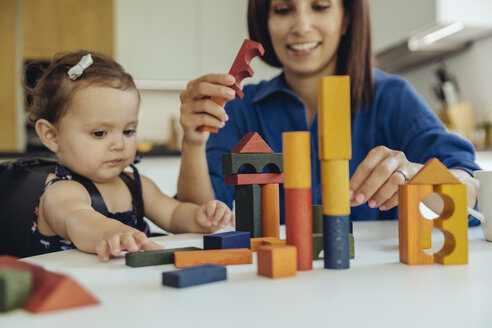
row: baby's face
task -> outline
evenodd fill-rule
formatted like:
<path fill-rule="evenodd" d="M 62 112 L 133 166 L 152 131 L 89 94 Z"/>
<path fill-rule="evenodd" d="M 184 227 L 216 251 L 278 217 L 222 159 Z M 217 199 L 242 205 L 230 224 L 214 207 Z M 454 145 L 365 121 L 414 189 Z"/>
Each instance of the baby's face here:
<path fill-rule="evenodd" d="M 136 151 L 136 130 L 138 123 L 138 111 L 139 103 L 137 91 L 133 89 L 123 90 L 101 86 L 90 86 L 76 92 L 67 112 L 61 119 L 58 124 L 57 140 L 59 145 L 56 155 L 61 163 L 76 173 L 86 177 L 95 182 L 101 183 L 110 181 L 118 176 L 134 159 Z"/>

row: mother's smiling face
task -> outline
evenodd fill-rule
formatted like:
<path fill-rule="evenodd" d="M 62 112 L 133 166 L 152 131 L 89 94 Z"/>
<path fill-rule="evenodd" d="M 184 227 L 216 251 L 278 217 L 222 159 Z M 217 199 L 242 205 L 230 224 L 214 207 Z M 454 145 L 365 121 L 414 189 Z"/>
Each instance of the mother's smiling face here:
<path fill-rule="evenodd" d="M 268 29 L 274 50 L 287 75 L 308 76 L 316 76 L 333 75 L 336 71 L 338 47 L 342 36 L 347 31 L 348 19 L 344 13 L 343 0 L 271 0 L 268 18 Z"/>

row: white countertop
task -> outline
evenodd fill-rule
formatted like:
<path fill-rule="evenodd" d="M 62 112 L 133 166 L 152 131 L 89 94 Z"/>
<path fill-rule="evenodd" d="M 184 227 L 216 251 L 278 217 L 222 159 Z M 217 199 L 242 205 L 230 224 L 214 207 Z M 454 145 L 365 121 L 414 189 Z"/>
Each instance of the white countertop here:
<path fill-rule="evenodd" d="M 43 266 L 47 269 L 71 275 L 102 302 L 98 305 L 37 315 L 31 314 L 20 309 L 0 315 L 0 327 L 10 328 L 21 327 L 149 327 L 306 327 L 316 325 L 322 327 L 490 327 L 489 296 L 492 290 L 492 243 L 485 242 L 480 227 L 469 230 L 469 265 L 445 266 L 437 264 L 425 266 L 408 266 L 399 262 L 397 222 L 356 222 L 354 226 L 355 257 L 349 270 L 324 270 L 322 260 L 314 261 L 314 270 L 301 272 L 294 277 L 273 280 L 256 275 L 256 255 L 252 265 L 235 265 L 227 267 L 228 280 L 184 289 L 161 286 L 161 272 L 175 269 L 173 265 L 132 268 L 125 266 L 123 257 L 102 264 L 96 256 L 74 250 L 27 258 L 26 261 Z M 167 237 L 159 237 L 154 239 L 166 247 L 202 246 L 202 235 L 184 234 Z"/>

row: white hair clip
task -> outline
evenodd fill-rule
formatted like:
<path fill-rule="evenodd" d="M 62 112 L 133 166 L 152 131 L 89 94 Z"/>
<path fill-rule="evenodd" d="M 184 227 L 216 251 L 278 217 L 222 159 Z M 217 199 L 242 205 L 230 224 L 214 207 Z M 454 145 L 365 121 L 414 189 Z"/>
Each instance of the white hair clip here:
<path fill-rule="evenodd" d="M 68 71 L 68 75 L 70 79 L 75 80 L 82 75 L 83 71 L 93 63 L 92 59 L 91 54 L 87 54 L 81 58 L 81 60 Z"/>

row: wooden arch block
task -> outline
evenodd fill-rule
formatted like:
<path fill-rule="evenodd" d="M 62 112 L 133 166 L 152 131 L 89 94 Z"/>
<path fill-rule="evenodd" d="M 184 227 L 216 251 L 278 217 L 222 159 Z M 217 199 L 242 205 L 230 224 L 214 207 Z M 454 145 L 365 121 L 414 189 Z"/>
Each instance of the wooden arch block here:
<path fill-rule="evenodd" d="M 435 187 L 435 191 L 441 194 L 444 201 L 444 210 L 441 216 L 434 221 L 434 226 L 440 229 L 443 233 L 445 237 L 444 247 L 437 253 L 433 255 L 436 262 L 447 265 L 450 264 L 468 264 L 468 227 L 467 200 L 466 185 L 462 184 L 444 184 Z"/>
<path fill-rule="evenodd" d="M 425 219 L 420 212 L 419 205 L 420 201 L 427 195 L 433 192 L 433 185 L 416 185 L 408 184 L 399 186 L 399 245 L 400 261 L 407 264 L 430 264 L 434 263 L 434 257 L 423 252 L 422 247 L 422 241 L 426 233 L 431 231 L 434 225 L 433 221 Z"/>

